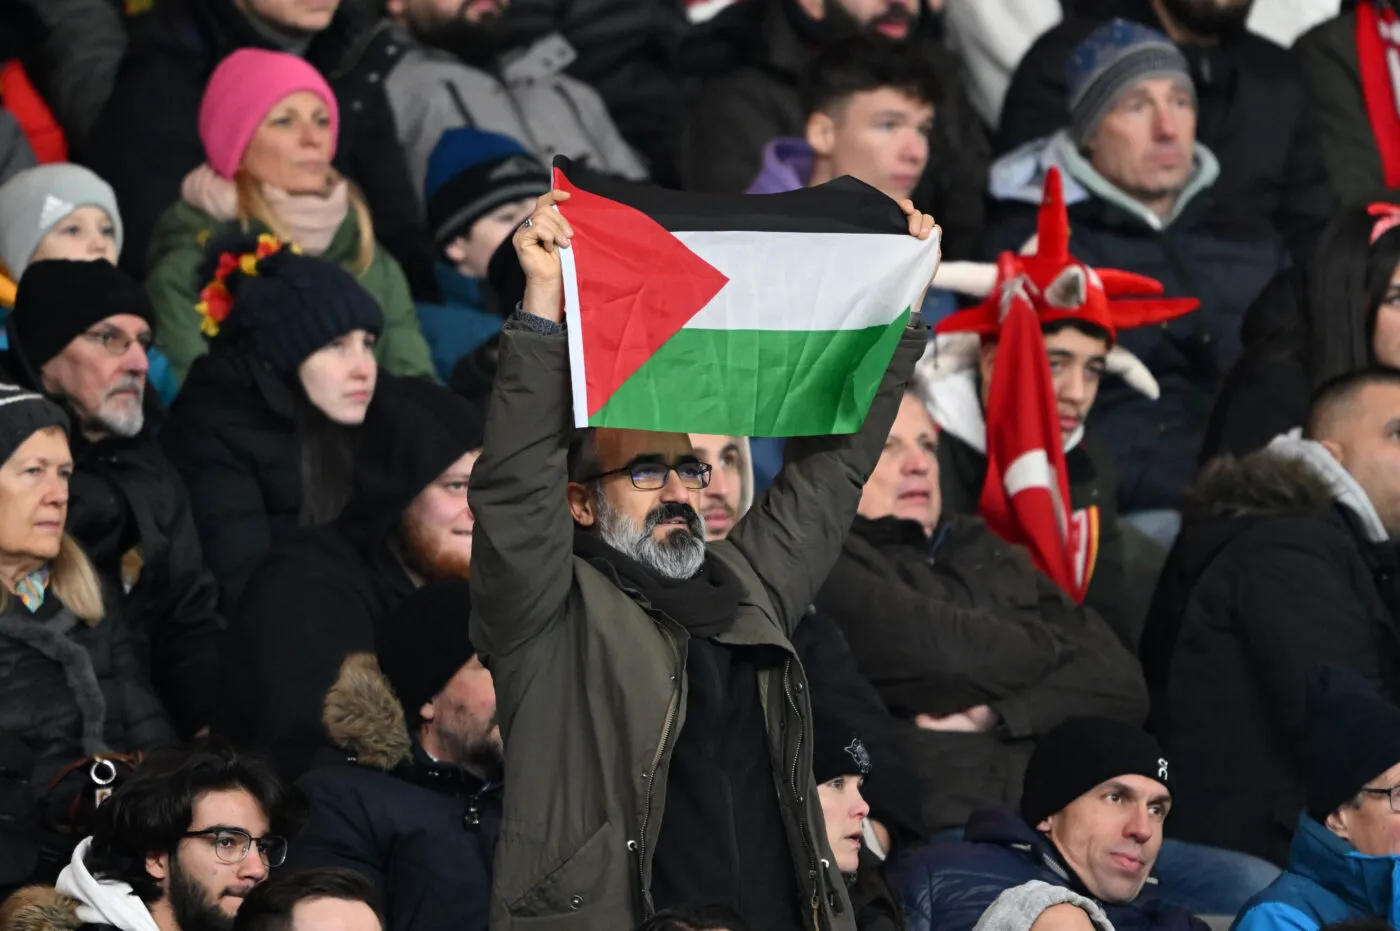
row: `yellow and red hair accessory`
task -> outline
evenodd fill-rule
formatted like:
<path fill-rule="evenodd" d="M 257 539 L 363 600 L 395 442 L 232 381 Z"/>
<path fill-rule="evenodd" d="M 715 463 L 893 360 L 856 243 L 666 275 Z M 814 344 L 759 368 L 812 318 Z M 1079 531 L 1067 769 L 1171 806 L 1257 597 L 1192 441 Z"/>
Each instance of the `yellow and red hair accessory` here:
<path fill-rule="evenodd" d="M 233 296 L 227 285 L 227 278 L 236 271 L 245 276 L 254 277 L 258 275 L 258 264 L 265 258 L 285 248 L 296 254 L 301 250 L 293 243 L 285 243 L 272 235 L 264 233 L 258 236 L 254 250 L 250 252 L 225 252 L 220 255 L 212 279 L 199 293 L 199 300 L 195 307 L 202 317 L 201 332 L 207 337 L 212 338 L 218 335 L 221 326 L 232 308 Z"/>

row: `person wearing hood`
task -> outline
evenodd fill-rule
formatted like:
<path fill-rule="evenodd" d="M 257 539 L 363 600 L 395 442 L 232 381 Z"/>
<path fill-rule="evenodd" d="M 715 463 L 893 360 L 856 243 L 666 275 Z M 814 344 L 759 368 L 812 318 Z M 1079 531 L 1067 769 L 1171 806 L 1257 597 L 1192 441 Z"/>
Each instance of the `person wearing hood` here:
<path fill-rule="evenodd" d="M 6 321 L 9 347 L 0 364 L 17 384 L 42 392 L 65 407 L 72 423 L 70 441 L 74 464 L 68 511 L 68 531 L 84 548 L 116 601 L 111 607 L 135 625 L 146 669 L 184 738 L 209 725 L 218 665 L 218 637 L 223 625 L 216 582 L 206 569 L 187 491 L 156 439 L 162 411 L 147 387 L 153 313 L 143 289 L 124 272 L 108 262 L 52 259 L 31 263 L 20 282 L 15 309 Z"/>
<path fill-rule="evenodd" d="M 230 614 L 273 543 L 298 527 L 321 525 L 335 518 L 349 498 L 355 440 L 374 393 L 378 370 L 373 350 L 383 326 L 383 316 L 372 296 L 341 267 L 263 238 L 261 242 L 226 243 L 212 248 L 207 265 L 222 264 L 229 272 L 218 279 L 228 296 L 211 313 L 211 352 L 196 359 L 161 435 L 162 446 L 187 486 L 207 565 L 219 583 L 223 610 Z M 253 257 L 247 272 L 229 258 Z"/>
<path fill-rule="evenodd" d="M 183 748 L 162 750 L 150 755 L 96 810 L 92 835 L 81 840 L 53 887 L 33 886 L 18 891 L 0 906 L 0 927 L 12 931 L 229 931 L 246 896 L 286 860 L 288 837 L 294 834 L 302 817 L 302 801 L 270 765 L 258 757 L 237 751 L 220 741 L 204 739 Z"/>
<path fill-rule="evenodd" d="M 1073 717 L 1094 714 L 1137 725 L 1147 716 L 1147 693 L 1135 660 L 1094 611 L 1073 605 L 1057 585 L 1034 567 L 1025 549 L 997 538 L 979 516 L 942 514 L 938 470 L 938 430 L 919 397 L 906 393 L 878 463 L 864 487 L 858 513 L 840 557 L 815 600 L 818 614 L 830 616 L 840 627 L 860 669 L 901 724 L 899 732 L 920 784 L 924 823 L 934 833 L 960 829 L 976 808 L 1015 803 L 1032 740 Z"/>
<path fill-rule="evenodd" d="M 438 253 L 437 280 L 443 299 L 440 303 L 419 303 L 416 311 L 440 378 L 447 383 L 457 362 L 499 333 L 504 317 L 486 305 L 492 259 L 532 210 L 535 199 L 550 187 L 550 172 L 513 138 L 464 126 L 443 132 L 428 162 L 425 195 L 429 225 Z"/>
<path fill-rule="evenodd" d="M 1025 785 L 1017 803 L 978 811 L 969 819 L 961 842 L 933 844 L 901 860 L 895 878 L 911 931 L 971 931 L 975 928 L 1022 929 L 1041 926 L 1036 917 L 1059 905 L 1084 910 L 1078 928 L 1111 928 L 1120 931 L 1207 931 L 1209 926 L 1184 908 L 1166 903 L 1151 878 L 1164 842 L 1163 829 L 1175 807 L 1174 797 L 1178 768 L 1150 736 L 1135 727 L 1095 716 L 1068 720 L 1038 740 L 1025 769 Z M 1020 922 L 1006 922 L 1006 913 L 1020 914 Z"/>
<path fill-rule="evenodd" d="M 1240 318 L 1284 262 L 1282 242 L 1267 223 L 1237 218 L 1211 206 L 1220 168 L 1212 152 L 1196 140 L 1197 103 L 1187 59 L 1163 34 L 1123 19 L 1101 25 L 1077 46 L 1069 64 L 1071 115 L 1070 126 L 995 163 L 990 189 L 999 213 L 989 232 L 987 255 L 1019 251 L 1036 229 L 1044 180 L 1053 166 L 1062 171 L 1073 253 L 1087 265 L 1117 268 L 1162 282 L 1168 296 L 1200 298 L 1199 312 L 1124 334 L 1120 343 L 1144 363 L 1160 386 L 1161 397 L 1154 403 L 1115 379 L 1102 386 L 1090 423 L 1114 455 L 1119 482 L 1118 509 L 1152 537 L 1168 545 L 1177 524 L 1181 496 L 1193 477 L 1203 422 L 1216 389 L 1240 351 Z"/>
<path fill-rule="evenodd" d="M 1042 34 L 1020 60 L 1006 95 L 994 147 L 998 157 L 1018 151 L 1064 127 L 1077 107 L 1076 76 L 1078 51 L 1085 39 L 1115 17 L 1171 39 L 1196 90 L 1199 139 L 1213 154 L 1220 178 L 1212 191 L 1223 209 L 1278 232 L 1294 260 L 1305 260 L 1335 205 L 1302 68 L 1293 55 L 1267 39 L 1249 33 L 1245 28 L 1250 12 L 1291 6 L 1281 0 L 1079 0 L 1064 4 L 1065 18 Z"/>
<path fill-rule="evenodd" d="M 983 201 L 990 151 L 985 132 L 961 88 L 957 62 L 942 42 L 929 36 L 928 19 L 935 15 L 922 0 L 762 0 L 754 5 L 759 52 L 742 66 L 701 86 L 683 122 L 676 150 L 682 189 L 710 193 L 735 193 L 745 190 L 764 166 L 766 148 L 775 140 L 805 137 L 811 113 L 803 100 L 803 77 L 814 55 L 831 43 L 858 34 L 911 49 L 934 75 L 932 105 L 937 115 L 930 128 L 914 201 L 944 221 L 942 246 L 946 258 L 971 258 L 983 231 L 985 213 Z"/>
<path fill-rule="evenodd" d="M 207 245 L 243 233 L 254 237 L 266 233 L 349 270 L 379 304 L 384 316 L 383 334 L 375 353 L 387 371 L 399 375 L 432 375 L 434 371 L 401 266 L 377 241 L 370 212 L 360 192 L 333 165 L 340 134 L 340 112 L 330 86 L 311 65 L 291 54 L 243 48 L 221 62 L 209 79 L 199 111 L 199 133 L 206 160 L 186 175 L 179 196 L 158 219 L 151 241 L 146 285 L 158 318 L 157 338 L 182 384 L 194 359 L 208 351 L 197 306 L 204 300 L 199 272 Z"/>
<path fill-rule="evenodd" d="M 1395 588 L 1400 566 L 1394 539 L 1400 535 L 1400 465 L 1395 440 L 1400 414 L 1400 371 L 1372 369 L 1341 376 L 1321 388 L 1310 409 L 1302 439 L 1289 434 L 1241 460 L 1224 457 L 1207 466 L 1188 498 L 1187 520 L 1158 585 L 1143 641 L 1142 660 L 1153 697 L 1153 729 L 1180 769 L 1175 791 L 1184 811 L 1172 824 L 1175 838 L 1252 853 L 1283 866 L 1296 828 L 1296 817 L 1307 801 L 1306 773 L 1297 749 L 1305 733 L 1305 688 L 1311 668 L 1322 662 L 1350 669 L 1368 680 L 1392 702 L 1400 698 L 1400 592 Z"/>
<path fill-rule="evenodd" d="M 467 500 L 467 483 L 483 442 L 483 410 L 444 387 L 420 379 L 392 378 L 381 373 L 357 441 L 350 500 L 336 520 L 324 526 L 302 529 L 275 543 L 250 579 L 230 624 L 223 650 L 221 702 L 214 730 L 244 745 L 270 750 L 285 772 L 296 778 L 306 771 L 329 740 L 322 722 L 322 704 L 348 654 L 374 651 L 376 631 L 402 601 L 427 582 L 469 576 L 475 516 Z"/>
<path fill-rule="evenodd" d="M 377 656 L 361 653 L 348 656 L 325 700 L 323 718 L 331 739 L 345 754 L 344 763 L 314 769 L 297 782 L 309 801 L 308 818 L 289 860 L 290 867 L 348 867 L 370 878 L 384 910 L 385 931 L 486 931 L 489 917 L 493 854 L 501 820 L 502 750 L 492 675 L 482 664 L 467 634 L 472 595 L 466 579 L 430 583 L 406 598 L 380 626 L 374 642 Z"/>
<path fill-rule="evenodd" d="M 100 260 L 116 265 L 124 242 L 122 219 L 112 187 L 88 169 L 75 164 L 59 163 L 38 166 L 18 173 L 0 186 L 0 309 L 13 308 L 17 283 L 30 263 L 47 259 Z M 174 398 L 177 387 L 167 357 L 154 347 L 147 351 L 149 365 L 148 380 L 167 404 Z M 0 351 L 8 347 L 7 339 L 0 333 Z"/>
<path fill-rule="evenodd" d="M 1394 925 L 1400 915 L 1400 709 L 1391 698 L 1379 695 L 1371 682 L 1349 669 L 1321 665 L 1312 671 L 1308 680 L 1302 751 L 1308 807 L 1301 813 L 1284 874 L 1245 905 L 1232 931 L 1315 931 L 1329 924 L 1377 919 Z"/>
<path fill-rule="evenodd" d="M 12 827 L 0 835 L 0 898 L 15 881 L 52 879 L 73 851 L 68 809 L 88 787 L 63 778 L 68 768 L 100 753 L 136 753 L 176 742 L 175 732 L 147 677 L 128 620 L 110 608 L 96 572 L 76 541 L 65 532 L 73 464 L 69 449 L 69 417 L 39 393 L 0 384 L 0 618 L 0 738 L 8 751 L 0 768 L 0 814 Z M 9 755 L 10 741 L 19 741 L 30 751 L 27 760 Z M 41 814 L 43 830 L 31 833 L 23 830 Z"/>
<path fill-rule="evenodd" d="M 736 522 L 749 510 L 754 498 L 754 477 L 749 438 L 745 437 L 691 433 L 690 438 L 696 458 L 712 467 L 710 482 L 701 492 L 701 515 L 705 522 L 705 532 L 707 543 L 726 538 Z"/>

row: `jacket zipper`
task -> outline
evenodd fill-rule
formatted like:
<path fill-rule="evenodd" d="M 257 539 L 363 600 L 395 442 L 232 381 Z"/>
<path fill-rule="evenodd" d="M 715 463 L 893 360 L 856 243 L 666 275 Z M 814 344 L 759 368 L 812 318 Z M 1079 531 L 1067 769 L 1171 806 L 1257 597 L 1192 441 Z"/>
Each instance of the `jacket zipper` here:
<path fill-rule="evenodd" d="M 821 878 L 818 862 L 811 847 L 806 818 L 805 800 L 797 785 L 797 779 L 803 743 L 804 732 L 799 724 L 794 755 L 790 771 L 790 784 L 794 799 L 798 800 L 797 813 L 800 832 L 803 846 L 809 865 L 809 872 L 812 883 L 812 897 L 813 927 L 814 931 L 822 931 L 819 919 Z M 792 660 L 790 656 L 785 662 L 783 687 L 785 697 L 799 722 L 803 721 L 801 711 L 792 694 L 790 673 Z"/>
<path fill-rule="evenodd" d="M 647 833 L 652 807 L 654 786 L 657 780 L 657 769 L 667 747 L 674 725 L 679 703 L 682 670 L 676 677 L 676 684 L 669 701 L 660 741 L 655 752 L 647 779 L 647 784 L 637 848 L 638 858 L 639 886 L 642 897 L 644 917 L 649 919 L 653 913 L 645 870 L 645 862 L 647 842 Z M 663 630 L 663 634 L 671 645 L 675 656 L 675 645 L 670 635 Z"/>
<path fill-rule="evenodd" d="M 443 86 L 448 93 L 465 126 L 469 128 L 475 128 L 476 124 L 457 87 L 452 81 L 444 81 Z"/>

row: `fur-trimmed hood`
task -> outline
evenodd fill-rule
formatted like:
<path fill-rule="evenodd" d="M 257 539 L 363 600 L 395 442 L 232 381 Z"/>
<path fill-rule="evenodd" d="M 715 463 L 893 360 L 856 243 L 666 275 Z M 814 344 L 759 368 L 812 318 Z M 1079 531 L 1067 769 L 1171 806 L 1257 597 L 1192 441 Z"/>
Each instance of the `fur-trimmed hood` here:
<path fill-rule="evenodd" d="M 337 679 L 324 700 L 322 722 L 335 745 L 342 748 L 360 765 L 390 771 L 413 760 L 413 745 L 403 710 L 387 679 L 381 673 L 374 655 L 370 653 L 355 653 L 345 659 Z"/>
<path fill-rule="evenodd" d="M 83 924 L 76 913 L 79 902 L 49 886 L 31 886 L 19 890 L 0 903 L 0 927 L 6 931 L 73 931 Z"/>
<path fill-rule="evenodd" d="M 1321 444 L 1300 438 L 1296 433 L 1278 437 L 1265 448 L 1239 459 L 1225 455 L 1208 464 L 1186 496 L 1183 515 L 1189 521 L 1212 517 L 1230 518 L 1256 516 L 1306 515 L 1320 513 L 1335 504 L 1353 513 L 1369 542 L 1383 542 L 1389 537 L 1363 488 Z"/>

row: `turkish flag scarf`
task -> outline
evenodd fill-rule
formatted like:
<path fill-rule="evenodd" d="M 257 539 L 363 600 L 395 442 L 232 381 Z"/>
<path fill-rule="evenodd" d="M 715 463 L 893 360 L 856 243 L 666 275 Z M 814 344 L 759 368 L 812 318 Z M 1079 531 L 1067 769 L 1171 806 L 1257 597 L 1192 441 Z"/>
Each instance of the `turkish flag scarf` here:
<path fill-rule="evenodd" d="M 986 411 L 988 468 L 978 510 L 991 529 L 1005 540 L 1025 546 L 1036 566 L 1078 604 L 1083 602 L 1093 570 L 1098 544 L 1098 508 L 1094 507 L 1071 513 L 1066 465 L 1053 384 L 1038 316 L 1020 294 L 1007 297 L 1007 311 L 1002 323 Z"/>

